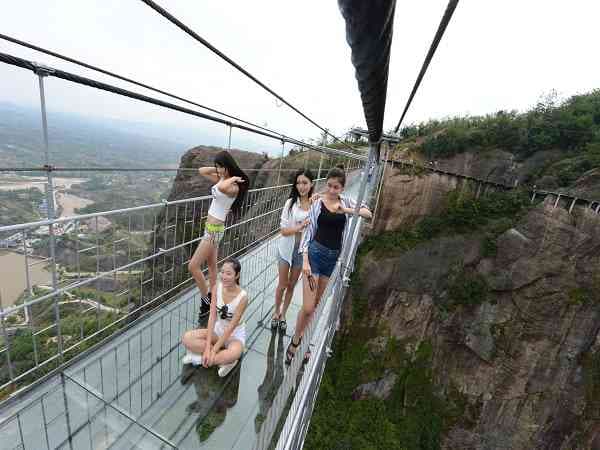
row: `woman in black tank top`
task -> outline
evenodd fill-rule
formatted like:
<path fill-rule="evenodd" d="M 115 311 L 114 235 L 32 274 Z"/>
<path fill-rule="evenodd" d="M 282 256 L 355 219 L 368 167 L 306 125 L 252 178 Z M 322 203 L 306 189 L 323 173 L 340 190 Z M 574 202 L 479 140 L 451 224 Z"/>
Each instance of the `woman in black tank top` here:
<path fill-rule="evenodd" d="M 321 211 L 318 218 L 317 227 L 317 231 L 315 237 L 315 241 L 328 248 L 334 250 L 339 250 L 341 247 L 343 233 L 347 219 L 345 214 L 334 211 L 330 211 L 324 202 L 321 206 Z"/>
<path fill-rule="evenodd" d="M 286 364 L 290 364 L 297 348 L 300 344 L 304 330 L 312 318 L 314 311 L 326 288 L 330 277 L 334 269 L 343 246 L 344 237 L 351 214 L 354 214 L 354 202 L 347 198 L 341 196 L 345 185 L 345 172 L 338 168 L 334 168 L 327 174 L 326 190 L 323 194 L 312 196 L 316 198 L 309 212 L 309 224 L 300 245 L 300 250 L 303 254 L 303 305 L 298 314 L 294 335 L 286 351 Z M 365 207 L 360 207 L 359 216 L 370 219 L 372 213 Z M 305 362 L 308 358 L 310 351 L 306 352 Z"/>

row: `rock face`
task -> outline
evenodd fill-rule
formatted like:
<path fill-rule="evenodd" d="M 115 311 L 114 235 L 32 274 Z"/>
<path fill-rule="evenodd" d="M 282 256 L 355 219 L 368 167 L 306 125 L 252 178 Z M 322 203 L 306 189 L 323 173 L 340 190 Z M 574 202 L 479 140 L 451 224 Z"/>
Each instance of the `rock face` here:
<path fill-rule="evenodd" d="M 374 397 L 382 399 L 387 399 L 390 395 L 393 388 L 397 380 L 397 375 L 392 372 L 388 372 L 379 380 L 361 385 L 355 389 L 352 396 L 353 400 L 358 400 L 370 397 Z"/>
<path fill-rule="evenodd" d="M 390 167 L 387 171 L 380 195 L 379 204 L 376 213 L 375 228 L 376 232 L 390 231 L 395 230 L 403 226 L 411 226 L 427 215 L 439 212 L 443 205 L 443 200 L 448 193 L 456 189 L 459 179 L 436 173 L 432 173 L 426 176 L 419 175 L 398 167 Z"/>
<path fill-rule="evenodd" d="M 409 166 L 394 165 L 387 167 L 383 184 L 380 192 L 378 205 L 375 216 L 374 229 L 377 233 L 396 230 L 402 227 L 408 227 L 412 226 L 428 215 L 443 213 L 445 206 L 445 200 L 448 193 L 456 191 L 466 194 L 477 194 L 478 186 L 474 183 L 446 174 L 410 168 Z M 481 194 L 492 188 L 488 186 L 479 188 Z"/>
<path fill-rule="evenodd" d="M 458 420 L 444 435 L 442 447 L 448 449 L 554 449 L 559 450 L 600 448 L 600 217 L 589 210 L 574 209 L 572 214 L 561 208 L 555 208 L 549 199 L 527 213 L 521 221 L 496 239 L 497 252 L 494 256 L 482 257 L 482 235 L 444 237 L 423 243 L 406 252 L 376 258 L 369 253 L 361 264 L 362 293 L 368 298 L 367 312 L 361 321 L 404 342 L 408 353 L 424 341 L 432 342 L 434 383 L 441 396 L 455 389 L 467 400 L 469 410 L 478 412 L 467 420 Z M 454 187 L 433 175 L 409 183 L 403 174 L 390 174 L 381 202 L 378 230 L 395 229 L 439 209 L 441 195 Z M 486 298 L 467 306 L 450 305 L 448 298 L 449 284 L 456 266 L 484 278 L 489 288 Z M 356 390 L 356 399 L 368 395 L 385 395 L 385 380 L 374 380 Z M 352 327 L 352 299 L 351 295 L 344 310 L 343 327 Z"/>
<path fill-rule="evenodd" d="M 437 167 L 446 171 L 459 174 L 467 174 L 476 178 L 512 185 L 518 180 L 519 183 L 527 182 L 531 177 L 535 177 L 536 171 L 545 166 L 564 158 L 564 152 L 560 150 L 553 150 L 539 151 L 527 158 L 522 160 L 517 159 L 514 154 L 502 149 L 491 149 L 481 152 L 462 152 L 451 157 L 436 160 Z M 536 180 L 537 185 L 550 188 L 555 186 L 547 186 L 540 180 Z M 417 159 L 426 159 L 421 155 Z M 555 181 L 547 180 L 550 184 Z"/>
<path fill-rule="evenodd" d="M 596 199 L 600 199 L 600 168 L 596 168 L 589 171 L 584 174 L 576 182 L 572 187 L 570 191 L 579 196 L 583 198 Z"/>
<path fill-rule="evenodd" d="M 198 174 L 190 171 L 181 171 L 175 178 L 171 192 L 167 200 L 171 201 L 186 198 L 210 195 L 210 190 L 211 182 Z M 214 166 L 213 160 L 215 155 L 224 149 L 216 147 L 199 146 L 191 149 L 182 156 L 180 164 L 180 168 L 198 168 L 204 166 Z M 260 169 L 268 159 L 264 155 L 233 149 L 230 152 L 241 168 Z M 251 185 L 253 185 L 257 175 L 257 171 L 248 171 L 247 173 L 251 180 Z"/>

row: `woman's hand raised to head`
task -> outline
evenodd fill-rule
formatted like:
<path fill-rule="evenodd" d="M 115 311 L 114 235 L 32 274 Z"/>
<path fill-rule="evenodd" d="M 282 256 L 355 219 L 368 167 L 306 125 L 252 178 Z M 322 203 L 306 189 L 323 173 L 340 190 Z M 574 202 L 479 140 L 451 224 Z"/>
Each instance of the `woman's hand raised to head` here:
<path fill-rule="evenodd" d="M 232 177 L 231 177 L 233 182 L 238 183 L 244 183 L 245 181 L 242 177 L 236 176 Z"/>

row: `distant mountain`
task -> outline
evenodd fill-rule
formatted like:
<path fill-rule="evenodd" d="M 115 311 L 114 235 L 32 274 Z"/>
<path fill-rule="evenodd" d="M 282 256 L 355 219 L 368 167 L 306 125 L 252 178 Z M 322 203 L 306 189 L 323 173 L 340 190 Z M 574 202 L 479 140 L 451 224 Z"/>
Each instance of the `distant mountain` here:
<path fill-rule="evenodd" d="M 172 129 L 147 123 L 120 121 L 111 119 L 105 120 L 72 114 L 49 111 L 48 116 L 50 160 L 54 166 L 65 167 L 177 167 L 181 155 L 192 146 L 199 144 L 198 140 L 208 143 L 214 142 L 215 138 L 198 133 L 192 138 L 189 133 L 173 133 Z M 0 103 L 0 167 L 26 167 L 39 166 L 45 163 L 42 141 L 41 120 L 39 110 L 7 103 Z"/>

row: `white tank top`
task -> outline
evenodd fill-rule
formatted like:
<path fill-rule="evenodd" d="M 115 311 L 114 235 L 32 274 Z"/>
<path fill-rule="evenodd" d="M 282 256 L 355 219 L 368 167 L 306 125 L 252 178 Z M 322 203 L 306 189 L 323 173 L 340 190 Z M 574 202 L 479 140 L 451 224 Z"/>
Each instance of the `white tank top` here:
<path fill-rule="evenodd" d="M 242 289 L 238 295 L 229 303 L 225 304 L 223 300 L 223 285 L 219 280 L 217 287 L 217 316 L 218 322 L 223 322 L 223 325 L 227 325 L 228 322 L 232 319 L 239 304 L 242 298 L 246 295 L 246 291 Z M 244 325 L 243 317 L 239 322 L 238 327 Z M 227 307 L 225 312 L 223 306 Z"/>
<path fill-rule="evenodd" d="M 217 185 L 213 185 L 211 189 L 212 199 L 208 212 L 209 215 L 223 222 L 225 222 L 226 217 L 230 210 L 232 205 L 237 197 L 230 197 L 218 189 Z"/>

